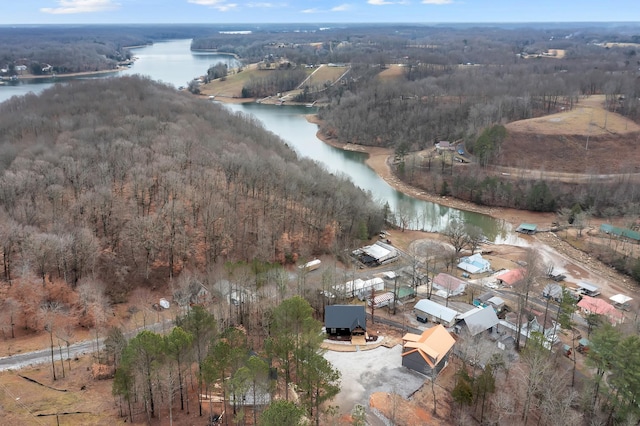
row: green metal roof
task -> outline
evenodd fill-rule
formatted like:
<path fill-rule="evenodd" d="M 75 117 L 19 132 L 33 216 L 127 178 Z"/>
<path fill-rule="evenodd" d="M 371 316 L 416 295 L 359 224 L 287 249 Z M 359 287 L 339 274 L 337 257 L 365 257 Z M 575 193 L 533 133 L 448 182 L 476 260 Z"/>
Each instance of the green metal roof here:
<path fill-rule="evenodd" d="M 600 231 L 610 234 L 621 236 L 635 240 L 640 242 L 640 232 L 639 232 L 626 228 L 615 227 L 615 226 L 608 224 L 601 224 Z"/>
<path fill-rule="evenodd" d="M 414 296 L 415 294 L 415 290 L 410 287 L 404 286 L 397 288 L 397 295 L 398 299 L 401 299 L 407 297 Z"/>

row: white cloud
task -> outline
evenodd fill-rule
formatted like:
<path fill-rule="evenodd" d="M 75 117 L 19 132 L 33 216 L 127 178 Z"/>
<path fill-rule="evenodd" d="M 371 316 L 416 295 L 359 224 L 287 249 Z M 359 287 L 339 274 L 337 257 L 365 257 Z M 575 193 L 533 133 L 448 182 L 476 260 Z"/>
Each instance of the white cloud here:
<path fill-rule="evenodd" d="M 395 4 L 395 2 L 384 0 L 368 0 L 367 3 L 369 4 L 378 6 L 379 5 L 388 5 Z"/>
<path fill-rule="evenodd" d="M 347 11 L 351 9 L 351 5 L 347 4 L 344 4 L 333 7 L 331 10 L 333 12 L 340 12 Z"/>
<path fill-rule="evenodd" d="M 208 6 L 218 10 L 224 12 L 237 8 L 238 5 L 234 3 L 227 3 L 226 0 L 188 0 L 188 4 L 189 3 L 205 6 Z"/>
<path fill-rule="evenodd" d="M 44 13 L 53 14 L 65 14 L 88 13 L 116 10 L 121 7 L 119 3 L 115 3 L 111 0 L 58 0 L 57 2 L 60 6 L 53 8 L 41 8 L 40 11 Z"/>
<path fill-rule="evenodd" d="M 248 3 L 246 6 L 250 8 L 271 8 L 280 7 L 284 6 L 282 4 L 278 4 L 266 2 L 255 2 L 251 3 Z"/>
<path fill-rule="evenodd" d="M 316 8 L 312 8 L 310 9 L 306 9 L 301 11 L 301 13 L 309 14 L 318 13 L 320 12 L 320 10 Z"/>
<path fill-rule="evenodd" d="M 451 4 L 455 2 L 452 0 L 422 0 L 423 5 L 424 4 L 439 5 Z"/>

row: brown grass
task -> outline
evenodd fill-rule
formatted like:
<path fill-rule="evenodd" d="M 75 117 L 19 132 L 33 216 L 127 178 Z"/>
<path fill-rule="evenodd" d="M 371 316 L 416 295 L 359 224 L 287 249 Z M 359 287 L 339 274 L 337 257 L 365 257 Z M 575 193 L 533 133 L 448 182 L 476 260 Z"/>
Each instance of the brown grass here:
<path fill-rule="evenodd" d="M 329 67 L 325 65 L 321 65 L 320 67 L 316 68 L 309 79 L 305 84 L 309 86 L 311 89 L 316 90 L 322 89 L 326 83 L 332 84 L 336 82 L 348 69 L 348 67 Z"/>
<path fill-rule="evenodd" d="M 238 73 L 227 76 L 224 80 L 220 79 L 217 79 L 201 87 L 201 94 L 208 96 L 216 96 L 233 98 L 237 98 L 241 97 L 243 87 L 247 81 L 253 77 L 258 77 L 263 73 L 268 73 L 268 70 L 258 70 L 257 64 L 251 64 Z"/>
<path fill-rule="evenodd" d="M 117 416 L 118 412 L 111 394 L 112 380 L 95 381 L 91 376 L 90 366 L 93 361 L 89 355 L 79 360 L 71 362 L 72 372 L 66 371 L 66 377 L 55 381 L 51 379 L 50 366 L 44 365 L 33 369 L 21 370 L 20 374 L 58 390 L 54 390 L 29 381 L 12 372 L 0 373 L 0 404 L 3 413 L 2 424 L 11 425 L 57 425 L 56 413 L 82 412 L 80 414 L 58 415 L 60 425 L 119 425 L 125 423 Z M 54 414 L 51 416 L 37 416 L 44 414 Z"/>
<path fill-rule="evenodd" d="M 535 118 L 513 122 L 506 125 L 508 131 L 521 132 L 526 132 L 545 135 L 565 135 L 602 136 L 614 134 L 627 134 L 640 131 L 640 125 L 618 114 L 606 111 L 603 107 L 604 95 L 595 95 L 583 100 L 572 110 Z"/>
<path fill-rule="evenodd" d="M 395 80 L 402 78 L 405 72 L 405 68 L 398 64 L 390 64 L 386 69 L 382 71 L 378 74 L 377 78 L 383 81 Z"/>

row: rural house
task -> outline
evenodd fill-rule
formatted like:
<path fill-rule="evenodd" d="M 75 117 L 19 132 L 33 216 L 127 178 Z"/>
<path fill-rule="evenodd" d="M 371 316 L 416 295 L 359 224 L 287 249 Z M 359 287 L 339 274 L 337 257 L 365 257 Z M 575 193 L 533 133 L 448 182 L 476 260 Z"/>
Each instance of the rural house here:
<path fill-rule="evenodd" d="M 453 326 L 458 315 L 458 312 L 433 301 L 428 299 L 419 300 L 414 307 L 414 311 L 418 321 L 425 323 L 430 320 L 435 323 L 442 324 L 447 327 L 451 327 Z"/>
<path fill-rule="evenodd" d="M 440 273 L 434 277 L 432 282 L 433 288 L 436 290 L 438 295 L 445 298 L 462 294 L 465 290 L 467 283 L 460 279 L 451 275 L 444 273 Z"/>
<path fill-rule="evenodd" d="M 547 341 L 554 342 L 558 339 L 556 335 L 559 328 L 557 322 L 553 320 L 551 313 L 546 314 L 535 310 L 531 310 L 530 313 L 532 318 L 529 322 L 528 328 L 532 331 L 538 332 L 543 334 Z"/>
<path fill-rule="evenodd" d="M 463 257 L 456 267 L 463 270 L 471 274 L 476 274 L 490 271 L 491 267 L 490 262 L 483 258 L 480 253 L 476 253 L 471 256 Z"/>
<path fill-rule="evenodd" d="M 336 295 L 347 298 L 358 297 L 361 301 L 370 296 L 373 291 L 379 292 L 385 289 L 384 279 L 377 277 L 367 280 L 357 279 L 333 287 L 333 290 Z"/>
<path fill-rule="evenodd" d="M 508 286 L 512 287 L 518 283 L 524 278 L 525 274 L 524 269 L 520 269 L 508 270 L 499 274 L 496 278 L 499 284 Z"/>
<path fill-rule="evenodd" d="M 494 309 L 488 308 L 476 307 L 476 308 L 464 313 L 459 316 L 459 322 L 455 329 L 458 334 L 466 334 L 473 337 L 485 331 L 489 330 L 491 331 L 499 322 L 499 320 Z"/>
<path fill-rule="evenodd" d="M 624 320 L 624 315 L 612 305 L 604 300 L 589 296 L 584 295 L 582 299 L 578 302 L 577 306 L 581 309 L 584 314 L 588 315 L 592 314 L 601 315 L 607 318 L 611 323 L 613 325 L 621 324 Z"/>
<path fill-rule="evenodd" d="M 559 303 L 562 301 L 563 293 L 563 288 L 559 285 L 554 283 L 550 283 L 545 286 L 542 292 L 542 296 L 548 299 L 552 299 Z"/>
<path fill-rule="evenodd" d="M 340 338 L 350 337 L 356 335 L 365 335 L 366 331 L 366 314 L 364 305 L 331 305 L 325 307 L 325 326 L 326 332 L 329 337 Z"/>
<path fill-rule="evenodd" d="M 451 335 L 442 325 L 438 325 L 426 330 L 420 335 L 408 333 L 403 336 L 403 342 L 402 365 L 417 372 L 430 376 L 434 373 L 437 375 L 447 364 L 448 356 L 455 343 L 455 339 Z"/>

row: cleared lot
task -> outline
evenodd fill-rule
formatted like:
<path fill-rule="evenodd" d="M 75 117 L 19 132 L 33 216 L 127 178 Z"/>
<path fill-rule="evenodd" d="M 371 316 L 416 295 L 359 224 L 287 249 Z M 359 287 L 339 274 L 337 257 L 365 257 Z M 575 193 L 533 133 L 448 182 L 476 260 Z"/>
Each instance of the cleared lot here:
<path fill-rule="evenodd" d="M 356 352 L 337 352 L 329 351 L 324 354 L 325 358 L 333 364 L 341 373 L 341 391 L 334 400 L 339 407 L 339 413 L 350 413 L 356 403 L 369 407 L 369 396 L 375 392 L 391 392 L 396 393 L 406 398 L 420 388 L 425 381 L 425 377 L 402 366 L 401 355 L 402 349 L 399 344 L 390 349 L 382 346 L 372 350 Z"/>

